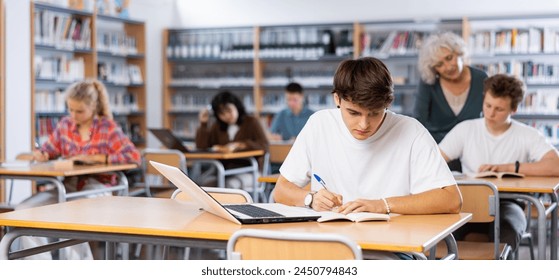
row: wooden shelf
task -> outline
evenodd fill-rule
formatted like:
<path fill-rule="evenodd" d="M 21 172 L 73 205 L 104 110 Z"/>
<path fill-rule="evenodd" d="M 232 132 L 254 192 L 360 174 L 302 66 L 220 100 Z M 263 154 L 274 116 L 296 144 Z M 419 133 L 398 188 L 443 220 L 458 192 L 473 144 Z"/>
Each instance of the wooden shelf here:
<path fill-rule="evenodd" d="M 329 104 L 324 104 L 324 93 L 329 93 L 332 87 L 326 78 L 332 75 L 339 62 L 349 57 L 374 56 L 384 61 L 395 78 L 404 78 L 405 84 L 394 85 L 396 96 L 392 109 L 407 114 L 411 114 L 419 82 L 419 74 L 417 70 L 418 46 L 412 38 L 425 38 L 434 32 L 451 31 L 462 35 L 467 43 L 472 34 L 481 30 L 497 31 L 518 25 L 524 28 L 545 28 L 537 23 L 542 20 L 546 24 L 553 19 L 558 26 L 557 15 L 519 16 L 456 18 L 418 21 L 409 19 L 399 20 L 332 24 L 265 26 L 225 28 L 183 29 L 168 29 L 164 31 L 163 42 L 164 55 L 163 98 L 163 126 L 171 129 L 180 126 L 176 133 L 192 135 L 198 124 L 194 108 L 201 108 L 204 94 L 208 105 L 212 95 L 226 88 L 236 93 L 252 91 L 251 104 L 255 115 L 266 118 L 280 107 L 273 103 L 275 98 L 265 96 L 283 94 L 283 84 L 293 80 L 301 83 L 307 93 L 318 95 L 313 100 L 320 100 L 321 104 L 308 104 L 312 108 L 329 108 Z M 470 50 L 472 65 L 479 63 L 500 63 L 510 60 L 521 61 L 532 60 L 538 63 L 555 63 L 559 69 L 559 50 L 550 50 L 540 52 L 496 53 L 492 50 L 484 54 L 475 54 Z M 199 75 L 203 80 L 189 80 L 197 77 L 194 68 L 202 68 L 229 70 L 237 66 L 241 74 L 232 76 L 253 79 L 250 85 L 236 87 L 222 85 L 227 83 L 220 80 L 220 72 L 206 71 Z M 527 92 L 558 88 L 559 82 L 535 82 L 540 81 L 554 81 L 554 79 L 526 79 Z M 559 123 L 559 119 L 545 114 L 525 115 L 518 119 L 533 121 L 541 120 Z M 196 104 L 186 103 L 182 109 L 172 105 L 175 95 L 196 98 Z M 252 32 L 250 40 L 232 39 L 235 32 Z M 335 51 L 321 44 L 330 36 L 334 36 Z M 184 81 L 173 79 L 173 75 L 178 77 L 177 73 L 184 73 Z M 247 64 L 252 64 L 252 70 L 241 69 Z M 212 83 L 212 79 L 217 79 L 216 86 L 206 86 Z M 555 28 L 549 28 L 555 33 L 559 33 Z M 314 71 L 313 75 L 305 75 Z"/>
<path fill-rule="evenodd" d="M 222 90 L 229 90 L 241 97 L 248 112 L 260 117 L 269 116 L 269 111 L 262 103 L 266 94 L 282 93 L 286 84 L 271 85 L 265 81 L 271 71 L 285 72 L 286 67 L 291 68 L 296 76 L 299 71 L 306 71 L 307 66 L 315 67 L 314 71 L 329 71 L 329 75 L 333 74 L 338 63 L 352 56 L 354 45 L 344 46 L 346 53 L 341 55 L 334 53 L 335 49 L 322 45 L 322 35 L 331 37 L 332 42 L 336 42 L 344 34 L 343 40 L 350 42 L 358 36 L 351 36 L 353 23 L 336 24 L 220 28 L 182 29 L 168 29 L 164 31 L 163 49 L 165 50 L 163 66 L 163 126 L 174 130 L 177 135 L 194 135 L 198 124 L 198 108 L 203 108 L 209 104 L 213 95 Z M 317 42 L 304 42 L 298 45 L 291 43 L 265 41 L 271 38 L 280 38 L 274 35 L 267 37 L 269 33 L 284 32 L 301 32 L 314 33 Z M 300 81 L 306 90 L 331 92 L 331 85 L 318 86 L 314 83 L 305 83 Z M 183 108 L 173 105 L 173 100 L 181 99 L 189 99 Z M 289 48 L 299 48 L 299 53 L 285 53 Z M 229 79 L 242 85 L 227 86 Z M 197 70 L 202 72 L 199 76 L 205 79 L 195 80 Z M 206 72 L 199 69 L 205 66 L 212 67 Z M 198 40 L 207 43 L 203 46 L 197 45 Z M 185 77 L 176 76 L 181 70 Z M 219 75 L 226 72 L 229 77 Z M 231 72 L 221 71 L 226 68 Z M 248 79 L 241 82 L 237 79 Z"/>
<path fill-rule="evenodd" d="M 97 79 L 104 83 L 110 95 L 119 94 L 123 91 L 137 104 L 131 113 L 118 113 L 123 108 L 116 108 L 115 104 L 110 104 L 115 118 L 119 118 L 123 130 L 141 148 L 145 146 L 145 139 L 147 135 L 146 114 L 146 61 L 145 22 L 97 14 L 85 11 L 60 7 L 36 2 L 31 3 L 31 90 L 32 94 L 31 109 L 32 130 L 31 149 L 39 138 L 36 123 L 39 118 L 53 118 L 58 119 L 66 114 L 62 112 L 44 112 L 36 111 L 37 105 L 35 99 L 37 90 L 48 91 L 54 88 L 66 89 L 72 82 L 66 81 L 56 78 L 44 78 L 40 76 L 36 76 L 35 61 L 36 54 L 44 55 L 43 59 L 50 59 L 50 56 L 56 57 L 58 53 L 63 53 L 67 57 L 83 61 L 84 79 Z M 44 44 L 41 34 L 47 30 L 40 30 L 36 35 L 35 28 L 43 28 L 41 23 L 36 23 L 35 20 L 40 18 L 41 13 L 54 13 L 62 18 L 67 16 L 71 19 L 78 18 L 82 24 L 89 23 L 89 39 L 82 40 L 87 47 L 77 47 L 72 45 L 65 36 L 69 36 L 67 29 L 71 29 L 71 24 L 52 31 L 49 36 L 64 39 Z M 98 76 L 99 67 L 108 60 L 112 63 L 118 63 L 118 67 L 133 67 L 138 70 L 141 82 L 128 81 L 129 77 L 123 77 L 104 79 Z M 98 37 L 99 32 L 106 32 L 110 35 L 123 36 L 135 43 L 130 46 L 115 46 L 119 48 L 136 47 L 134 51 L 120 50 L 116 51 L 100 49 L 101 43 Z M 139 135 L 132 135 L 132 126 L 140 126 Z M 104 25 L 111 26 L 108 30 L 103 29 Z M 42 131 L 43 135 L 48 135 L 48 132 Z M 82 80 L 79 77 L 71 80 Z M 63 31 L 57 35 L 51 35 Z M 83 32 L 82 26 L 79 31 Z"/>
<path fill-rule="evenodd" d="M 0 0 L 0 161 L 6 161 L 5 127 L 6 119 L 5 86 L 5 48 L 6 44 L 5 29 L 5 5 L 4 0 Z M 6 190 L 3 186 L 4 182 L 0 182 L 0 205 L 5 201 L 6 194 Z"/>

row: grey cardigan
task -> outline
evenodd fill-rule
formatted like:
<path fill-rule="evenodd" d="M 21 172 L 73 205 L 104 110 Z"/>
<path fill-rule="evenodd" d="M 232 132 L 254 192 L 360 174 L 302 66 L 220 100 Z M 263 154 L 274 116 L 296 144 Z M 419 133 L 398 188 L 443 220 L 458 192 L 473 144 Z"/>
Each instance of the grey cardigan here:
<path fill-rule="evenodd" d="M 422 81 L 421 80 L 418 90 L 418 94 L 415 102 L 414 115 L 429 131 L 438 144 L 454 126 L 460 122 L 465 120 L 478 118 L 481 116 L 483 100 L 483 82 L 488 77 L 486 73 L 478 69 L 467 66 L 470 70 L 471 78 L 469 93 L 464 106 L 457 116 L 455 115 L 444 95 L 438 78 L 432 86 Z"/>

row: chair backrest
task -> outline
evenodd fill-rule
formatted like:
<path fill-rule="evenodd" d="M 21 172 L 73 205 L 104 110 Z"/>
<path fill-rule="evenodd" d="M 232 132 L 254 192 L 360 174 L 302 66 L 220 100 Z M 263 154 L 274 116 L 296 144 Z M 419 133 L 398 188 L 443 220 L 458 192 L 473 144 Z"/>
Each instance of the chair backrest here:
<path fill-rule="evenodd" d="M 185 172 L 187 172 L 186 159 L 183 153 L 177 150 L 165 149 L 146 149 L 142 151 L 142 169 L 144 174 L 161 175 L 149 162 L 150 160 L 158 162 L 177 167 Z"/>
<path fill-rule="evenodd" d="M 227 253 L 228 259 L 239 260 L 332 260 L 355 259 L 362 259 L 362 251 L 359 245 L 354 241 L 344 236 L 335 234 L 323 234 L 300 232 L 291 232 L 248 229 L 242 229 L 235 232 L 228 241 L 227 248 Z"/>
<path fill-rule="evenodd" d="M 283 163 L 283 162 L 287 156 L 292 146 L 292 144 L 270 144 L 269 147 L 270 159 L 268 160 L 272 163 Z"/>
<path fill-rule="evenodd" d="M 461 211 L 472 213 L 472 218 L 468 223 L 484 223 L 493 222 L 494 226 L 494 253 L 495 259 L 499 259 L 501 254 L 500 245 L 500 228 L 499 205 L 499 194 L 496 186 L 490 182 L 482 181 L 457 181 L 457 184 L 462 194 L 463 202 Z"/>
<path fill-rule="evenodd" d="M 146 149 L 141 152 L 142 164 L 142 171 L 144 179 L 144 188 L 143 192 L 145 192 L 147 196 L 152 196 L 151 189 L 156 187 L 161 188 L 173 188 L 175 187 L 159 173 L 148 161 L 154 161 L 177 167 L 187 174 L 187 166 L 186 159 L 183 153 L 177 150 L 167 149 Z"/>
<path fill-rule="evenodd" d="M 268 151 L 264 156 L 263 166 L 262 171 L 262 175 L 266 176 L 271 174 L 271 164 L 274 163 L 279 164 L 283 163 L 289 152 L 293 144 L 270 144 Z"/>
<path fill-rule="evenodd" d="M 214 199 L 223 204 L 232 204 L 253 203 L 253 200 L 251 196 L 247 191 L 240 189 L 230 189 L 211 187 L 203 187 L 203 189 L 211 195 Z M 188 194 L 178 189 L 172 194 L 171 198 L 183 201 L 188 201 L 192 199 Z"/>
<path fill-rule="evenodd" d="M 495 219 L 495 215 L 499 215 L 495 211 L 498 204 L 495 200 L 496 198 L 498 202 L 498 192 L 492 188 L 493 186 L 484 183 L 466 182 L 460 182 L 458 186 L 462 194 L 463 199 L 462 212 L 472 213 L 472 219 L 468 222 L 473 223 L 484 223 L 493 222 Z"/>

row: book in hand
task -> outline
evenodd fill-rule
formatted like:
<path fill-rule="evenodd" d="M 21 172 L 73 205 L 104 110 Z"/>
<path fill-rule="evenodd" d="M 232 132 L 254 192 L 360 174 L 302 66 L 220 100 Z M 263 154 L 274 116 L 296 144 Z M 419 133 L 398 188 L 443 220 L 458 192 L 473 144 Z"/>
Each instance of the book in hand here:
<path fill-rule="evenodd" d="M 493 177 L 501 179 L 504 178 L 524 178 L 525 176 L 524 174 L 512 172 L 499 172 L 489 171 L 486 171 L 482 172 L 475 174 L 474 178 L 484 178 Z"/>
<path fill-rule="evenodd" d="M 376 213 L 366 212 L 357 212 L 346 214 L 335 212 L 319 212 L 322 216 L 316 221 L 321 222 L 345 220 L 354 222 L 375 221 L 386 221 L 390 220 L 390 216 L 387 214 Z"/>

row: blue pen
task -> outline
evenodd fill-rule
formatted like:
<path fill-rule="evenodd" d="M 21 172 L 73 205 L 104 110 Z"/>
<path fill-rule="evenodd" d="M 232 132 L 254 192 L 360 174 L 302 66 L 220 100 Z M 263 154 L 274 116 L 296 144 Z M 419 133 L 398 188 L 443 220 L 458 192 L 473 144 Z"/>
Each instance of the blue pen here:
<path fill-rule="evenodd" d="M 328 191 L 327 187 L 326 189 L 326 185 L 325 181 L 316 174 L 313 174 L 313 175 L 317 181 L 321 184 L 324 189 Z M 339 208 L 337 207 L 342 205 L 342 201 L 339 196 L 340 195 L 335 195 L 337 201 L 339 201 L 334 205 L 336 206 L 331 209 L 332 210 Z"/>
<path fill-rule="evenodd" d="M 324 181 L 323 179 L 322 181 L 322 177 L 321 179 L 317 174 L 313 174 L 314 178 L 321 184 L 324 189 L 329 190 L 326 187 L 326 185 Z"/>

